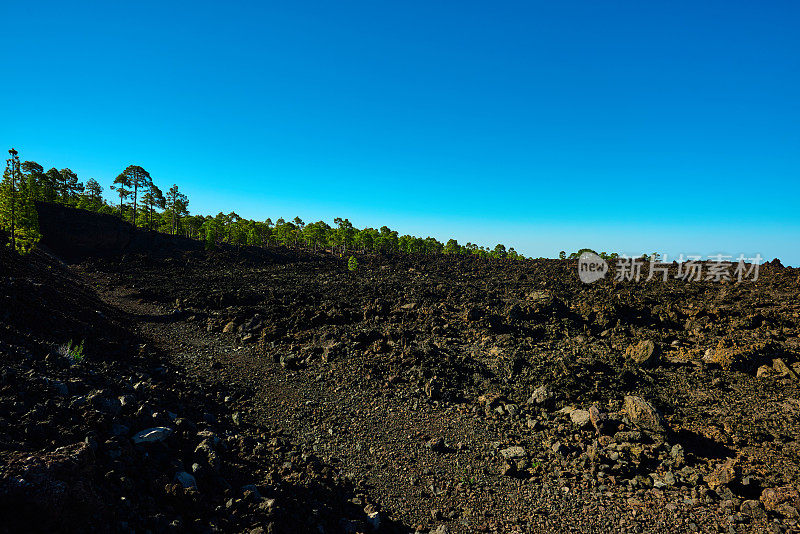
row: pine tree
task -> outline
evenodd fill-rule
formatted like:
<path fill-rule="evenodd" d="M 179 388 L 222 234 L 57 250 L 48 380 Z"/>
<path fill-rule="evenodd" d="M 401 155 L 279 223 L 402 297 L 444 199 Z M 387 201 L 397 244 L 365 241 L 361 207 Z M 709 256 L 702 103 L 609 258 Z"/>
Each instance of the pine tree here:
<path fill-rule="evenodd" d="M 137 205 L 139 190 L 147 191 L 152 184 L 152 179 L 149 173 L 140 166 L 134 165 L 129 165 L 121 174 L 120 176 L 126 176 L 128 180 L 128 187 L 133 187 L 133 225 L 136 226 Z"/>
<path fill-rule="evenodd" d="M 93 207 L 98 203 L 102 203 L 102 188 L 100 184 L 93 177 L 87 180 L 85 188 L 86 193 L 89 198 L 90 205 Z"/>
<path fill-rule="evenodd" d="M 168 191 L 166 195 L 166 208 L 171 212 L 172 218 L 172 229 L 171 234 L 176 235 L 180 218 L 183 214 L 188 215 L 188 207 L 189 201 L 186 195 L 179 192 L 178 186 L 174 184 Z M 233 216 L 234 214 L 238 220 L 238 215 L 231 213 Z"/>
<path fill-rule="evenodd" d="M 129 196 L 133 192 L 129 189 L 132 184 L 129 176 L 124 173 L 122 173 L 116 177 L 114 181 L 114 185 L 109 186 L 111 189 L 116 191 L 120 199 L 119 208 L 119 216 L 123 219 L 123 200 Z"/>
<path fill-rule="evenodd" d="M 9 157 L 0 187 L 0 227 L 9 232 L 11 248 L 22 253 L 28 252 L 38 241 L 40 237 L 38 225 L 38 218 L 34 203 L 34 197 L 35 189 L 26 187 L 22 182 L 22 175 L 18 153 L 13 147 L 9 152 Z"/>

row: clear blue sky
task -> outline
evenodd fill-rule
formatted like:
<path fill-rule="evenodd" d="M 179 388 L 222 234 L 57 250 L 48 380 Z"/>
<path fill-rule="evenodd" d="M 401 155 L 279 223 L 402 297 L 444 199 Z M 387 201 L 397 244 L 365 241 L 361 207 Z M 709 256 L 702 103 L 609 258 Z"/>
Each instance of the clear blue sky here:
<path fill-rule="evenodd" d="M 175 182 L 189 196 L 192 213 L 235 212 L 256 219 L 299 216 L 307 221 L 348 217 L 357 226 L 387 225 L 401 233 L 511 246 L 530 256 L 551 256 L 585 246 L 626 253 L 760 254 L 800 266 L 800 3 L 795 1 L 603 2 L 342 1 L 340 2 L 18 2 L 3 9 L 0 143 L 47 167 L 70 167 L 84 180 L 93 176 L 106 186 L 128 164 L 143 165 L 164 190 Z"/>

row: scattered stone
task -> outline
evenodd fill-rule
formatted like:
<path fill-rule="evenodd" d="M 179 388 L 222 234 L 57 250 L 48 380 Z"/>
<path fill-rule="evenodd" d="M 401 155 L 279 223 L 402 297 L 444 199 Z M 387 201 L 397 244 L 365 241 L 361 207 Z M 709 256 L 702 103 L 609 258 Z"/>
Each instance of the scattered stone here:
<path fill-rule="evenodd" d="M 638 443 L 642 441 L 643 437 L 642 433 L 639 431 L 621 431 L 614 434 L 614 440 L 618 443 L 630 442 L 631 443 Z"/>
<path fill-rule="evenodd" d="M 760 499 L 766 509 L 770 511 L 779 511 L 780 506 L 784 504 L 788 504 L 796 509 L 800 508 L 800 492 L 796 487 L 790 486 L 781 486 L 783 487 L 768 488 L 762 491 Z"/>
<path fill-rule="evenodd" d="M 681 467 L 685 462 L 685 452 L 681 444 L 674 444 L 670 451 L 670 456 L 673 460 L 675 467 Z"/>
<path fill-rule="evenodd" d="M 715 470 L 708 474 L 704 479 L 710 488 L 715 489 L 723 485 L 729 485 L 735 481 L 737 477 L 734 458 L 730 458 L 722 464 L 719 464 Z"/>
<path fill-rule="evenodd" d="M 594 405 L 589 408 L 589 413 L 591 422 L 598 434 L 602 434 L 606 433 L 608 420 L 606 412 L 601 412 L 597 406 Z"/>
<path fill-rule="evenodd" d="M 580 409 L 576 409 L 570 413 L 570 417 L 572 421 L 577 427 L 582 429 L 590 426 L 591 422 L 591 418 L 590 411 Z"/>
<path fill-rule="evenodd" d="M 261 501 L 263 498 L 256 485 L 252 484 L 248 484 L 250 485 L 245 485 L 240 488 L 242 493 L 245 494 L 249 493 L 252 499 L 256 501 Z"/>
<path fill-rule="evenodd" d="M 132 441 L 137 444 L 162 442 L 167 439 L 172 432 L 172 429 L 165 427 L 153 427 L 139 432 L 132 437 Z"/>
<path fill-rule="evenodd" d="M 766 512 L 761 502 L 757 500 L 744 500 L 740 506 L 740 512 L 757 520 L 763 519 L 766 515 Z"/>
<path fill-rule="evenodd" d="M 666 434 L 668 429 L 661 413 L 651 404 L 639 396 L 625 396 L 624 401 L 624 407 L 630 421 L 639 428 L 647 432 L 658 434 Z"/>
<path fill-rule="evenodd" d="M 513 460 L 526 458 L 526 452 L 524 448 L 520 446 L 512 446 L 505 449 L 500 450 L 501 456 L 506 460 Z"/>
<path fill-rule="evenodd" d="M 638 344 L 629 346 L 626 350 L 625 357 L 636 365 L 643 368 L 651 368 L 657 366 L 659 361 L 658 353 L 654 344 L 651 340 L 646 340 L 638 343 Z"/>
<path fill-rule="evenodd" d="M 541 406 L 547 406 L 551 404 L 555 400 L 555 396 L 548 386 L 542 385 L 535 390 L 530 398 L 527 402 L 529 404 L 533 404 Z"/>
<path fill-rule="evenodd" d="M 237 325 L 234 321 L 230 321 L 225 325 L 223 329 L 223 333 L 231 333 L 235 331 Z"/>
<path fill-rule="evenodd" d="M 757 369 L 756 376 L 758 378 L 762 378 L 771 376 L 775 374 L 773 367 L 768 365 L 762 365 Z"/>
<path fill-rule="evenodd" d="M 795 380 L 800 380 L 800 377 L 794 370 L 787 366 L 783 359 L 777 358 L 773 360 L 773 366 L 774 370 L 782 376 L 787 376 Z"/>

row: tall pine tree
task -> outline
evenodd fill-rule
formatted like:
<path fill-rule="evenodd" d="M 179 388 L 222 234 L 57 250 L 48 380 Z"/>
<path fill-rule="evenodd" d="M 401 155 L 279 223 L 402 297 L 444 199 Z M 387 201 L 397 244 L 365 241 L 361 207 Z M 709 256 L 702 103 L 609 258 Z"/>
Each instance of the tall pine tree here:
<path fill-rule="evenodd" d="M 38 226 L 38 218 L 34 203 L 35 189 L 30 187 L 23 181 L 18 152 L 12 148 L 9 152 L 9 157 L 0 187 L 0 226 L 9 233 L 12 248 L 22 253 L 27 252 L 37 243 L 40 237 Z"/>

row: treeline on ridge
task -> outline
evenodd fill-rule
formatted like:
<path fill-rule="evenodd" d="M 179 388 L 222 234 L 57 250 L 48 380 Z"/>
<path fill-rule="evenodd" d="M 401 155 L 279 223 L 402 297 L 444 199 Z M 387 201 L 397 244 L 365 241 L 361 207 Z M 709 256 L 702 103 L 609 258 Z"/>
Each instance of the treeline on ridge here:
<path fill-rule="evenodd" d="M 335 218 L 332 226 L 323 221 L 306 223 L 297 217 L 289 221 L 282 218 L 260 221 L 242 218 L 234 212 L 219 213 L 215 216 L 190 214 L 189 199 L 175 184 L 165 193 L 156 185 L 148 172 L 140 166 L 130 165 L 118 175 L 110 186 L 113 196 L 111 202 L 104 199 L 102 185 L 94 177 L 81 182 L 75 172 L 68 168 L 47 170 L 35 161 L 20 161 L 18 152 L 11 148 L 0 188 L 0 228 L 7 233 L 10 245 L 22 253 L 30 250 L 39 240 L 38 221 L 34 201 L 48 201 L 119 217 L 140 228 L 202 240 L 207 249 L 214 249 L 220 242 L 233 245 L 303 247 L 313 250 L 329 249 L 335 252 L 389 252 L 431 254 L 472 254 L 485 257 L 519 260 L 525 257 L 500 243 L 492 249 L 471 243 L 461 245 L 453 238 L 444 243 L 432 237 L 423 238 L 409 235 L 400 235 L 386 226 L 375 228 L 356 228 L 347 218 Z"/>

